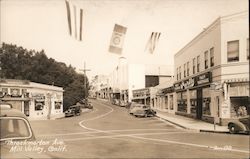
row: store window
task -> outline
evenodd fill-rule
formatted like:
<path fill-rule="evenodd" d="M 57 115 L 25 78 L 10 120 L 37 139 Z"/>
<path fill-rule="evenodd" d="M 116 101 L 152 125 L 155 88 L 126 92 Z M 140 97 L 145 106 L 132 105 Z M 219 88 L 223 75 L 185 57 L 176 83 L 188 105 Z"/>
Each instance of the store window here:
<path fill-rule="evenodd" d="M 169 98 L 169 104 L 170 110 L 173 110 L 174 109 L 173 102 L 173 95 L 170 95 Z"/>
<path fill-rule="evenodd" d="M 184 64 L 184 79 L 186 76 L 186 64 Z"/>
<path fill-rule="evenodd" d="M 189 62 L 187 62 L 187 76 L 189 76 Z"/>
<path fill-rule="evenodd" d="M 55 102 L 55 109 L 61 109 L 62 102 Z"/>
<path fill-rule="evenodd" d="M 165 96 L 165 104 L 164 102 L 165 106 L 165 109 L 168 109 L 168 96 Z"/>
<path fill-rule="evenodd" d="M 203 113 L 201 114 L 206 115 L 210 116 L 211 114 L 210 108 L 211 104 L 211 99 L 209 91 L 209 88 L 204 88 L 202 94 L 203 92 L 203 98 L 202 111 Z"/>
<path fill-rule="evenodd" d="M 187 112 L 187 92 L 180 92 L 178 93 L 177 94 L 177 111 L 182 112 L 188 113 Z"/>
<path fill-rule="evenodd" d="M 197 56 L 197 72 L 201 71 L 200 70 L 200 56 Z"/>
<path fill-rule="evenodd" d="M 234 40 L 236 41 L 229 41 L 227 44 L 227 61 L 230 62 L 235 62 L 239 61 L 239 40 Z"/>
<path fill-rule="evenodd" d="M 195 74 L 195 69 L 196 71 L 195 65 L 196 67 L 196 60 L 197 59 L 193 58 L 193 74 Z"/>
<path fill-rule="evenodd" d="M 44 102 L 45 104 L 44 100 L 36 99 L 35 102 L 35 111 L 43 110 L 44 108 L 44 104 L 45 106 Z"/>
<path fill-rule="evenodd" d="M 190 95 L 190 100 L 191 110 L 191 114 L 196 114 L 197 104 L 197 98 L 196 100 L 197 97 L 196 92 L 197 94 L 196 90 L 191 90 L 189 91 Z"/>
<path fill-rule="evenodd" d="M 210 67 L 213 67 L 214 65 L 214 47 L 210 48 Z"/>
<path fill-rule="evenodd" d="M 247 39 L 247 60 L 249 60 L 249 39 Z"/>
<path fill-rule="evenodd" d="M 206 70 L 208 67 L 208 51 L 205 51 L 204 56 L 205 58 L 205 62 L 204 60 L 205 64 L 204 62 L 205 68 Z"/>
<path fill-rule="evenodd" d="M 248 101 L 248 97 L 246 96 L 240 96 L 238 97 L 230 97 L 231 113 L 231 117 L 233 118 L 237 118 L 244 117 L 248 115 L 250 115 L 250 110 L 248 109 L 250 109 Z"/>

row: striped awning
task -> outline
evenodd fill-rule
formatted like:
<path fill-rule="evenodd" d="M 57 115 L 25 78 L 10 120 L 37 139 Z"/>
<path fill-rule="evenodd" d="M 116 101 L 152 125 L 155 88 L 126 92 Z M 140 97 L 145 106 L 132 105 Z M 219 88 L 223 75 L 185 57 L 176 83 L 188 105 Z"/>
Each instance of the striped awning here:
<path fill-rule="evenodd" d="M 231 79 L 227 79 L 223 81 L 226 83 L 230 83 L 243 82 L 249 82 L 249 78 L 233 78 Z"/>

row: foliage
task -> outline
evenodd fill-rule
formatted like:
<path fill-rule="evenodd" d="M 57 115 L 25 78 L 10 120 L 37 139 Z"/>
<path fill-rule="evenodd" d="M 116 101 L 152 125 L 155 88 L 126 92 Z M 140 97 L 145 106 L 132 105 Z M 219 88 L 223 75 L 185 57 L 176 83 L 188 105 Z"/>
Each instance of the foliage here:
<path fill-rule="evenodd" d="M 85 97 L 84 79 L 84 75 L 77 73 L 74 68 L 70 65 L 68 66 L 64 63 L 55 61 L 53 58 L 48 58 L 46 55 L 44 50 L 38 51 L 32 50 L 28 50 L 22 47 L 16 46 L 17 45 L 3 43 L 0 49 L 0 78 L 12 79 L 29 80 L 33 82 L 41 83 L 51 85 L 59 86 L 64 88 L 64 111 L 69 106 L 74 104 Z M 87 84 L 87 89 L 89 87 L 87 76 L 86 78 Z"/>

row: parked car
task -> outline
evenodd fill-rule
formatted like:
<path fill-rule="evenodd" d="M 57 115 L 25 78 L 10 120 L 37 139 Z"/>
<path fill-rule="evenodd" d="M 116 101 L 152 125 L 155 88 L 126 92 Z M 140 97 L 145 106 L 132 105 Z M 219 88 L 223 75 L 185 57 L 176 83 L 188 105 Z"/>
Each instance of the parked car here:
<path fill-rule="evenodd" d="M 65 112 L 65 117 L 76 116 L 82 115 L 81 114 L 81 106 L 79 105 L 72 105 L 74 106 L 70 106 Z"/>
<path fill-rule="evenodd" d="M 12 108 L 12 104 L 0 102 L 0 132 L 1 156 L 1 158 L 52 158 L 52 156 L 46 153 L 39 153 L 31 151 L 18 151 L 12 152 L 10 151 L 13 146 L 13 145 L 7 143 L 10 141 L 14 141 L 17 146 L 20 141 L 20 145 L 24 142 L 28 141 L 31 142 L 35 142 L 36 139 L 33 131 L 29 121 L 25 115 L 20 111 L 16 109 Z M 57 158 L 54 155 L 53 158 Z"/>
<path fill-rule="evenodd" d="M 127 102 L 123 101 L 121 101 L 120 104 L 121 107 L 125 107 L 129 104 Z"/>
<path fill-rule="evenodd" d="M 83 108 L 92 109 L 93 109 L 93 106 L 91 102 L 87 99 L 88 100 L 85 99 L 83 100 L 82 100 L 76 104 L 79 105 Z"/>
<path fill-rule="evenodd" d="M 135 116 L 136 117 L 144 117 L 155 116 L 156 114 L 156 112 L 154 110 L 150 109 L 150 107 L 146 105 L 137 103 L 131 103 L 131 105 L 129 109 L 129 112 L 130 114 Z"/>
<path fill-rule="evenodd" d="M 241 132 L 250 134 L 250 123 L 249 119 L 250 121 L 249 114 L 248 116 L 242 117 L 237 120 L 231 121 L 228 123 L 228 128 L 230 133 L 232 133 L 232 134 Z"/>

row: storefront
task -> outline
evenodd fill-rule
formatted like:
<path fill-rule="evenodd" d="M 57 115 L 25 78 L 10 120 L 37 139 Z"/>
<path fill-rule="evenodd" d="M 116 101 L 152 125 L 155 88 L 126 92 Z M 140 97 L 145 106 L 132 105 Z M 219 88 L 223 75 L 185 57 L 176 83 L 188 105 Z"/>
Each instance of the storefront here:
<path fill-rule="evenodd" d="M 134 90 L 132 91 L 133 95 L 133 97 L 132 101 L 138 103 L 147 104 L 145 105 L 150 105 L 150 89 L 148 88 L 144 88 L 146 89 L 142 89 Z"/>
<path fill-rule="evenodd" d="M 221 116 L 222 116 L 221 122 L 224 126 L 230 120 L 236 120 L 239 118 L 250 115 L 250 106 L 249 87 L 249 79 L 239 79 L 241 78 L 237 79 L 225 80 L 224 88 L 225 92 L 224 100 L 222 104 Z"/>
<path fill-rule="evenodd" d="M 194 118 L 204 120 L 211 122 L 213 121 L 213 117 L 211 117 L 211 92 L 210 85 L 212 82 L 212 74 L 211 72 L 207 72 L 188 79 L 174 84 L 174 89 L 176 93 L 176 97 L 177 109 L 176 114 L 181 115 L 182 115 Z"/>
<path fill-rule="evenodd" d="M 27 81 L 17 80 L 3 80 L 3 78 L 0 82 L 0 93 L 1 95 L 0 100 L 4 102 L 6 102 L 12 104 L 13 108 L 19 110 L 25 114 L 29 119 L 34 120 L 39 120 L 55 118 L 59 118 L 64 116 L 63 109 L 63 89 L 59 87 L 46 85 Z"/>

